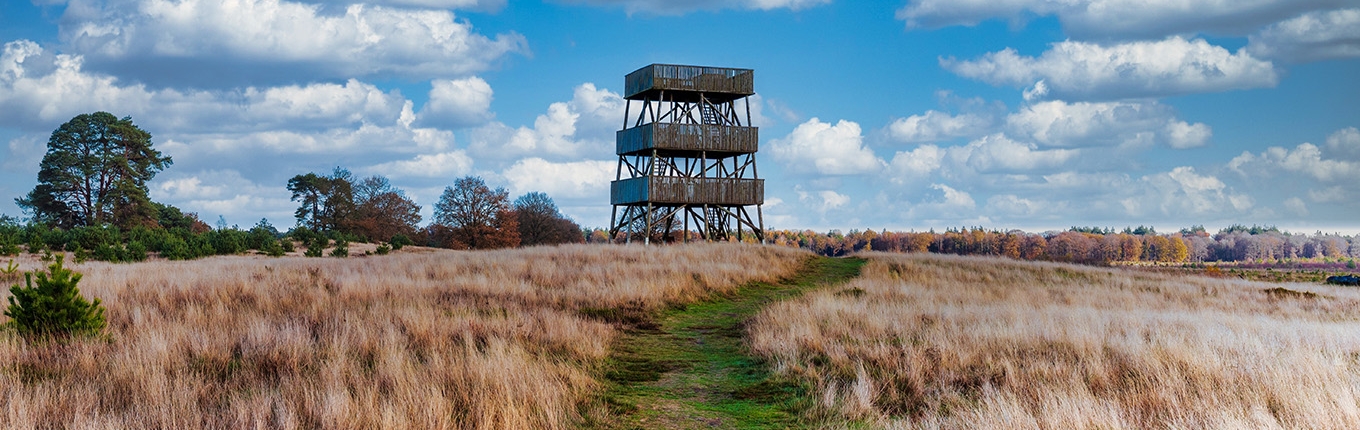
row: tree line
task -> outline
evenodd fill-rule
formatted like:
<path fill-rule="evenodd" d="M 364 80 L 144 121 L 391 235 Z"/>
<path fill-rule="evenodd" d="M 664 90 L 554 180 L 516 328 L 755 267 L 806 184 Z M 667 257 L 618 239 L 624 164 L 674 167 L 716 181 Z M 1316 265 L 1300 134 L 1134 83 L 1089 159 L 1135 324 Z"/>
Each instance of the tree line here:
<path fill-rule="evenodd" d="M 561 213 L 551 197 L 541 192 L 529 192 L 511 202 L 505 188 L 490 188 L 481 177 L 468 176 L 455 180 L 454 184 L 445 188 L 433 209 L 434 220 L 422 228 L 421 206 L 381 175 L 358 179 L 348 170 L 337 167 L 330 175 L 308 173 L 295 176 L 288 181 L 287 188 L 299 206 L 295 213 L 298 226 L 318 232 L 329 232 L 363 241 L 388 242 L 398 237 L 426 246 L 460 249 L 485 249 L 584 242 L 582 227 Z"/>
<path fill-rule="evenodd" d="M 891 252 L 927 252 L 966 255 L 987 255 L 1029 260 L 1039 260 L 1094 264 L 1141 262 L 1181 263 L 1190 262 L 1267 262 L 1291 259 L 1360 259 L 1360 237 L 1317 232 L 1311 235 L 1285 232 L 1273 227 L 1233 225 L 1211 235 L 1200 225 L 1161 235 L 1150 227 L 1127 228 L 1117 232 L 1110 228 L 1074 227 L 1066 231 L 1029 233 L 1018 230 L 1000 231 L 978 227 L 951 229 L 941 232 L 900 232 L 865 230 L 853 230 L 846 235 L 836 230 L 824 233 L 807 230 L 776 230 L 767 232 L 768 241 L 778 245 L 800 247 L 825 255 L 836 256 L 867 250 Z"/>
<path fill-rule="evenodd" d="M 560 212 L 551 198 L 542 192 L 530 192 L 511 202 L 504 188 L 489 188 L 480 177 L 462 177 L 446 188 L 434 208 L 434 221 L 420 227 L 422 207 L 383 176 L 357 177 L 339 166 L 329 174 L 307 173 L 294 176 L 285 185 L 299 206 L 295 213 L 297 226 L 282 233 L 265 219 L 248 229 L 227 225 L 222 219 L 214 229 L 195 214 L 149 199 L 147 183 L 174 162 L 153 148 L 152 135 L 134 124 L 130 117 L 119 118 L 105 111 L 79 115 L 58 127 L 50 136 L 34 190 L 14 201 L 28 216 L 26 222 L 0 214 L 0 255 L 15 255 L 23 248 L 32 253 L 74 252 L 76 260 L 141 261 L 151 252 L 170 259 L 191 259 L 210 255 L 235 254 L 253 250 L 275 256 L 294 251 L 295 242 L 307 248 L 307 256 L 319 256 L 325 248 L 334 256 L 348 256 L 347 245 L 353 242 L 378 242 L 380 254 L 411 244 L 459 249 L 482 249 L 580 242 L 585 240 L 581 227 Z"/>

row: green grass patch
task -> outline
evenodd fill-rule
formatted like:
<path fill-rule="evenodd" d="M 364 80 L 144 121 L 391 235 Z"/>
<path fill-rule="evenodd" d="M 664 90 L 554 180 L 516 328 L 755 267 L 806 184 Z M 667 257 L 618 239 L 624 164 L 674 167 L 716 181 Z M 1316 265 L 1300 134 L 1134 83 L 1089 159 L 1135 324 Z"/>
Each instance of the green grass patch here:
<path fill-rule="evenodd" d="M 626 325 L 625 333 L 614 345 L 602 371 L 608 387 L 597 401 L 609 416 L 587 413 L 586 427 L 612 429 L 701 427 L 771 429 L 819 427 L 827 423 L 809 422 L 804 413 L 814 402 L 808 387 L 790 379 L 772 374 L 766 362 L 751 355 L 744 341 L 746 322 L 768 304 L 800 295 L 808 290 L 844 282 L 858 275 L 864 259 L 811 257 L 797 274 L 776 284 L 752 283 L 740 287 L 732 293 L 714 297 L 709 300 L 645 314 L 630 311 L 586 310 L 588 316 Z"/>

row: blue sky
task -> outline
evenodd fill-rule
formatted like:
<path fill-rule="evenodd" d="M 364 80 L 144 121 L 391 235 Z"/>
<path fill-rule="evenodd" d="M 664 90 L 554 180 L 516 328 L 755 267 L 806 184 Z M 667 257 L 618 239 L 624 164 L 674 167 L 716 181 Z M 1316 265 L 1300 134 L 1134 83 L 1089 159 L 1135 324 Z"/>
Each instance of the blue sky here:
<path fill-rule="evenodd" d="M 609 220 L 608 183 L 614 173 L 613 134 L 623 123 L 622 76 L 651 62 L 754 68 L 757 96 L 751 101 L 762 133 L 759 172 L 766 181 L 766 225 L 777 229 L 924 229 L 967 226 L 1038 231 L 1073 226 L 1155 225 L 1162 232 L 1192 225 L 1273 224 L 1299 232 L 1360 230 L 1360 0 L 1263 0 L 1250 2 L 1091 0 L 908 0 L 873 2 L 826 0 L 570 0 L 539 2 L 484 0 L 295 1 L 267 0 L 9 0 L 0 9 L 0 212 L 19 215 L 12 199 L 32 189 L 47 137 L 56 126 L 80 113 L 102 110 L 133 118 L 176 163 L 150 183 L 153 199 L 244 227 L 265 216 L 280 227 L 294 224 L 285 184 L 292 175 L 344 166 L 358 175 L 386 175 L 429 211 L 442 189 L 463 175 L 478 175 L 513 194 L 544 190 L 582 225 L 605 227 Z"/>

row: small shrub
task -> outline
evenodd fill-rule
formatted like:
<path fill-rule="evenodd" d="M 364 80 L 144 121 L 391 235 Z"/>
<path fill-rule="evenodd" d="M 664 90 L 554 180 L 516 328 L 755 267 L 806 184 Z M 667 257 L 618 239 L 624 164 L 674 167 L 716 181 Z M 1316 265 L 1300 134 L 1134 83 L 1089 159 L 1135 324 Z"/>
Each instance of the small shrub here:
<path fill-rule="evenodd" d="M 216 249 L 208 238 L 209 234 L 201 234 L 190 238 L 189 243 L 192 256 L 188 258 L 196 258 L 210 256 L 216 254 Z"/>
<path fill-rule="evenodd" d="M 187 242 L 180 237 L 172 235 L 166 239 L 161 252 L 161 256 L 170 260 L 186 260 L 194 257 Z"/>
<path fill-rule="evenodd" d="M 44 240 L 44 228 L 40 226 L 34 227 L 28 232 L 26 246 L 29 253 L 37 254 L 48 248 L 47 244 Z"/>
<path fill-rule="evenodd" d="M 204 235 L 208 237 L 207 241 L 211 244 L 211 252 L 204 255 L 230 255 L 243 253 L 246 249 L 247 233 L 234 229 L 220 229 L 209 232 Z"/>
<path fill-rule="evenodd" d="M 389 254 L 392 249 L 392 247 L 387 244 L 381 244 L 376 248 L 375 253 L 378 255 L 385 255 Z"/>
<path fill-rule="evenodd" d="M 328 243 L 328 239 L 318 236 L 313 239 L 313 241 L 307 244 L 307 249 L 304 255 L 308 257 L 322 257 L 324 254 L 324 250 Z"/>
<path fill-rule="evenodd" d="M 3 240 L 3 243 L 0 243 L 0 255 L 7 256 L 14 256 L 20 253 L 21 250 L 18 245 L 8 240 Z"/>
<path fill-rule="evenodd" d="M 63 267 L 63 256 L 58 256 L 47 273 L 39 271 L 25 275 L 26 288 L 15 284 L 10 290 L 12 295 L 9 299 L 9 305 L 4 314 L 12 319 L 9 324 L 24 337 L 55 337 L 64 338 L 73 335 L 96 335 L 107 325 L 100 299 L 90 302 L 80 295 L 77 284 L 83 276 Z"/>
<path fill-rule="evenodd" d="M 1218 266 L 1214 265 L 1215 266 L 1209 266 L 1204 269 L 1204 274 L 1213 277 L 1221 277 L 1224 275 L 1222 270 Z"/>
<path fill-rule="evenodd" d="M 245 241 L 245 246 L 249 249 L 253 249 L 268 253 L 266 248 L 270 247 L 271 242 L 277 243 L 278 232 L 267 220 L 262 218 L 255 226 L 248 231 Z"/>
<path fill-rule="evenodd" d="M 92 253 L 89 251 L 84 249 L 81 245 L 77 243 L 71 250 L 74 255 L 74 260 L 77 264 L 81 264 L 88 260 L 92 257 Z M 60 255 L 58 258 L 61 259 Z"/>
<path fill-rule="evenodd" d="M 1347 262 L 1346 267 L 1350 269 L 1354 269 L 1357 267 L 1356 263 L 1354 259 L 1352 259 Z"/>
<path fill-rule="evenodd" d="M 140 262 L 146 260 L 148 251 L 147 247 L 139 241 L 131 241 L 127 243 L 123 253 L 123 260 L 131 262 Z"/>
<path fill-rule="evenodd" d="M 295 251 L 295 246 L 292 240 L 288 238 L 282 238 L 280 242 L 283 253 L 290 253 Z"/>
<path fill-rule="evenodd" d="M 6 267 L 0 269 L 0 281 L 7 283 L 18 279 L 19 272 L 18 271 L 18 266 L 12 258 L 8 263 Z"/>
<path fill-rule="evenodd" d="M 405 245 L 412 245 L 414 242 L 410 238 L 405 235 L 401 234 L 397 234 L 392 237 L 389 242 L 392 250 L 398 250 L 402 249 Z"/>
<path fill-rule="evenodd" d="M 279 240 L 271 239 L 265 242 L 260 251 L 269 256 L 274 257 L 279 257 L 284 256 L 285 252 Z"/>
<path fill-rule="evenodd" d="M 336 241 L 334 249 L 332 250 L 330 254 L 332 257 L 345 258 L 349 256 L 348 246 L 348 242 L 342 239 Z"/>
<path fill-rule="evenodd" d="M 113 262 L 118 262 L 122 261 L 122 248 L 117 244 L 97 243 L 93 249 L 91 255 L 94 260 Z"/>
<path fill-rule="evenodd" d="M 164 247 L 166 242 L 171 234 L 165 229 L 159 228 L 153 229 L 143 226 L 139 226 L 130 230 L 126 236 L 129 248 L 133 242 L 137 242 L 141 243 L 147 252 L 156 251 L 161 251 Z"/>

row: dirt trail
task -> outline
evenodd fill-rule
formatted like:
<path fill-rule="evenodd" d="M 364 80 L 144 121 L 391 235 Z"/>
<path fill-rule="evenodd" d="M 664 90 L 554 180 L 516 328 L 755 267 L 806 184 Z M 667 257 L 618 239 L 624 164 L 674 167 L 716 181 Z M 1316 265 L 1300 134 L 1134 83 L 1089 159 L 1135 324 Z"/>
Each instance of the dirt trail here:
<path fill-rule="evenodd" d="M 772 375 L 764 362 L 752 356 L 744 343 L 745 323 L 767 304 L 799 295 L 808 290 L 843 282 L 857 276 L 864 261 L 860 259 L 815 257 L 808 259 L 803 268 L 791 278 L 777 284 L 755 283 L 744 285 L 731 294 L 665 312 L 633 325 L 615 344 L 605 368 L 609 387 L 601 399 L 610 412 L 608 421 L 589 423 L 589 427 L 626 429 L 641 428 L 784 428 L 809 426 L 798 415 L 811 402 L 805 389 L 794 382 Z"/>

